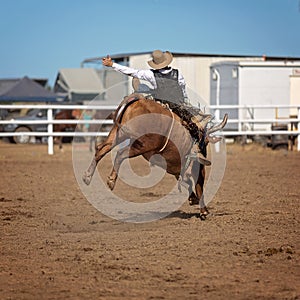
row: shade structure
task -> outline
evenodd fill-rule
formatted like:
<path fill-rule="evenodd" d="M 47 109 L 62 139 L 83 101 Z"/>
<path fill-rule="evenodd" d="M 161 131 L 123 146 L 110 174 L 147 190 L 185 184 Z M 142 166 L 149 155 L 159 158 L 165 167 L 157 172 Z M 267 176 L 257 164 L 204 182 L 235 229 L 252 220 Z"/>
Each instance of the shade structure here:
<path fill-rule="evenodd" d="M 0 102 L 56 102 L 64 100 L 64 96 L 59 95 L 51 91 L 46 89 L 39 84 L 29 78 L 25 76 L 9 89 L 0 94 Z"/>

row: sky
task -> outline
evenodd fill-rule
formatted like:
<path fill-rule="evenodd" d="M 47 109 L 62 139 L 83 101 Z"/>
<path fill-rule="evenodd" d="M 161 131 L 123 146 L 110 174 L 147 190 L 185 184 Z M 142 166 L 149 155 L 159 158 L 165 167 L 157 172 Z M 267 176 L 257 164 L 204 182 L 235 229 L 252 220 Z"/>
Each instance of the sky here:
<path fill-rule="evenodd" d="M 190 53 L 213 54 L 292 56 L 300 57 L 300 0 L 161 0 L 4 0 L 0 0 L 0 78 L 20 78 L 24 76 L 35 78 L 47 78 L 52 87 L 60 68 L 78 68 L 83 60 L 87 58 L 124 53 L 151 51 L 158 49 L 165 51 Z"/>

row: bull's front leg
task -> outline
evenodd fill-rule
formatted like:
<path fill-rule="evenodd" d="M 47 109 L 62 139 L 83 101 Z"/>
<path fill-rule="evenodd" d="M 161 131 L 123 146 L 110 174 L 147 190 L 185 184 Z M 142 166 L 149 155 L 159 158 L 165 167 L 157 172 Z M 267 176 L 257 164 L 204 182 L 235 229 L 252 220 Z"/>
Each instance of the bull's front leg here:
<path fill-rule="evenodd" d="M 203 195 L 204 190 L 205 170 L 205 166 L 201 165 L 200 166 L 200 170 L 196 170 L 198 169 L 196 167 L 193 171 L 194 180 L 196 181 L 195 188 L 196 195 L 199 200 L 200 215 L 200 219 L 202 220 L 206 220 L 205 219 L 209 213 L 204 201 L 204 193 Z"/>
<path fill-rule="evenodd" d="M 96 152 L 94 157 L 89 167 L 84 173 L 82 178 L 85 184 L 88 185 L 89 185 L 91 181 L 95 171 L 98 163 L 112 148 L 112 143 L 107 141 L 100 144 L 96 147 Z"/>
<path fill-rule="evenodd" d="M 200 210 L 200 218 L 201 220 L 205 220 L 209 213 L 209 212 L 205 204 L 204 200 L 204 196 L 202 193 L 202 195 L 199 202 Z"/>
<path fill-rule="evenodd" d="M 89 167 L 85 173 L 84 173 L 82 178 L 85 184 L 89 185 L 91 181 L 93 175 L 96 169 L 98 162 L 108 153 L 109 153 L 116 144 L 115 141 L 118 127 L 114 126 L 111 130 L 106 140 L 96 146 L 96 150 L 95 155 Z"/>
<path fill-rule="evenodd" d="M 94 157 L 89 167 L 84 173 L 82 178 L 85 184 L 88 185 L 90 184 L 92 177 L 95 171 L 97 166 L 97 162 L 95 158 Z"/>

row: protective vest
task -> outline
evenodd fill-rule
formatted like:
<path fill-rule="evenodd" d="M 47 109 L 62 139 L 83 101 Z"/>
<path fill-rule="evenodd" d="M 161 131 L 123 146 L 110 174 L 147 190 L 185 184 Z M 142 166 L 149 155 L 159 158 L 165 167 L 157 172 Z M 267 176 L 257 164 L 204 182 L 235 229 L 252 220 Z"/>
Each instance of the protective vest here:
<path fill-rule="evenodd" d="M 163 74 L 157 70 L 151 70 L 154 74 L 156 82 L 157 87 L 154 91 L 153 96 L 156 100 L 172 102 L 178 105 L 183 103 L 184 101 L 184 97 L 182 89 L 179 84 L 178 81 L 178 70 L 176 69 L 172 69 L 169 73 L 165 74 Z"/>

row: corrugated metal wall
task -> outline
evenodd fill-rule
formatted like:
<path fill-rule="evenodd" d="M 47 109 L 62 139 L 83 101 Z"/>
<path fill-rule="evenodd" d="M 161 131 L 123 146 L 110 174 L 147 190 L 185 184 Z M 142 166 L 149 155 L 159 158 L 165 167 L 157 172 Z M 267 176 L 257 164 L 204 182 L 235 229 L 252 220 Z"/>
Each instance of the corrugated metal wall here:
<path fill-rule="evenodd" d="M 174 55 L 174 59 L 171 66 L 180 70 L 184 77 L 187 85 L 187 91 L 192 104 L 197 106 L 200 102 L 201 106 L 209 104 L 210 98 L 210 67 L 212 63 L 223 61 L 233 61 L 243 59 L 238 57 L 223 57 L 189 56 L 178 56 Z M 147 54 L 143 55 L 134 55 L 130 56 L 129 61 L 129 66 L 134 68 L 141 69 L 149 69 L 149 65 L 147 63 L 151 58 L 151 54 Z M 256 59 L 261 60 L 261 57 Z"/>
<path fill-rule="evenodd" d="M 290 86 L 289 77 L 292 72 L 292 68 L 288 67 L 274 67 L 266 65 L 261 65 L 259 66 L 241 66 L 239 70 L 240 75 L 239 86 L 239 104 L 244 105 L 269 105 L 267 104 L 273 105 L 277 104 L 282 105 L 290 105 Z M 289 109 L 282 109 L 275 111 L 275 109 L 262 109 L 260 110 L 256 110 L 254 118 L 258 119 L 267 118 L 289 118 Z M 262 124 L 263 125 L 255 125 L 254 129 L 271 129 Z M 246 118 L 246 116 L 242 116 L 242 118 Z"/>
<path fill-rule="evenodd" d="M 300 105 L 300 68 L 297 75 L 297 71 L 292 73 L 296 75 L 291 75 L 290 78 L 290 104 L 293 105 Z M 293 116 L 297 116 L 297 109 L 291 109 L 290 111 L 290 115 Z M 295 71 L 294 69 L 293 71 Z"/>

